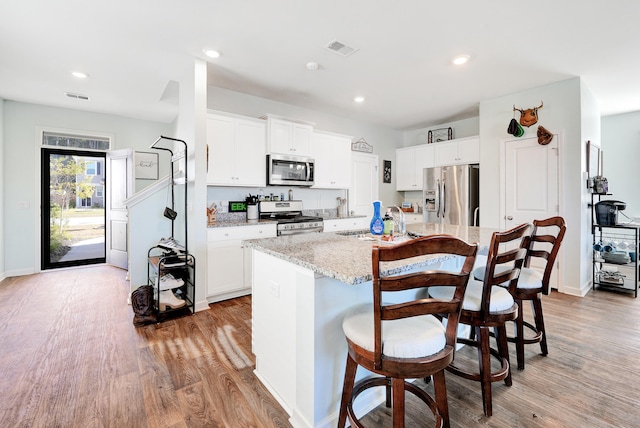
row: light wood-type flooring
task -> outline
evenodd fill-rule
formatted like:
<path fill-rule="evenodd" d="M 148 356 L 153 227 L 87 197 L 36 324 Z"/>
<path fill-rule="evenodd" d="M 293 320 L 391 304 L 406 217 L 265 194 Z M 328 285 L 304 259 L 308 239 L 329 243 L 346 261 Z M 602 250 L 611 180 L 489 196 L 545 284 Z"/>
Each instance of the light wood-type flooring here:
<path fill-rule="evenodd" d="M 160 324 L 134 328 L 132 309 L 126 303 L 128 287 L 123 270 L 107 266 L 97 266 L 5 279 L 0 285 L 0 427 L 288 427 L 288 416 L 254 376 L 250 329 L 251 299 L 246 297 L 211 305 L 209 310 Z M 452 427 L 640 427 L 640 298 L 598 290 L 580 298 L 554 293 L 543 298 L 551 354 L 542 358 L 536 345 L 528 345 L 525 371 L 513 370 L 513 387 L 494 384 L 493 417 L 483 416 L 479 384 L 446 374 Z M 408 397 L 408 426 L 431 426 L 432 416 Z M 390 426 L 389 410 L 381 406 L 363 419 L 372 427 Z M 475 358 L 475 352 L 467 347 L 455 358 Z M 431 393 L 431 386 L 419 381 Z M 512 362 L 516 353 L 511 347 Z"/>

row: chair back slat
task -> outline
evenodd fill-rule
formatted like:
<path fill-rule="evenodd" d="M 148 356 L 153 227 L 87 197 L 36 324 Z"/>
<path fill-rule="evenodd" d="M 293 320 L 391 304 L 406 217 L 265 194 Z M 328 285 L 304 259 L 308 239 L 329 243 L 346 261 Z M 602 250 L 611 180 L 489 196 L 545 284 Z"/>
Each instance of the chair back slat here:
<path fill-rule="evenodd" d="M 529 223 L 525 223 L 504 232 L 494 232 L 491 241 L 487 258 L 480 309 L 481 315 L 483 318 L 489 314 L 491 299 L 491 290 L 492 286 L 508 283 L 509 291 L 513 294 L 517 285 L 517 281 L 527 253 L 526 249 L 528 246 L 532 227 Z M 502 250 L 502 248 L 511 248 L 517 243 L 516 249 Z"/>
<path fill-rule="evenodd" d="M 383 354 L 382 343 L 383 321 L 391 322 L 395 320 L 424 315 L 443 315 L 448 317 L 446 332 L 446 344 L 455 347 L 457 326 L 465 290 L 477 254 L 477 244 L 469 244 L 457 238 L 446 235 L 433 235 L 411 240 L 397 245 L 389 246 L 374 245 L 372 251 L 374 328 L 374 363 L 377 368 L 382 367 Z M 408 273 L 381 275 L 381 272 L 394 271 L 385 268 L 385 263 L 408 259 L 433 255 L 449 257 L 456 256 L 464 258 L 463 267 L 457 272 L 434 270 L 426 270 Z M 453 297 L 449 300 L 430 298 L 418 298 L 408 290 L 431 287 L 434 286 L 448 286 L 454 288 Z M 407 291 L 406 299 L 392 304 L 383 303 L 382 293 L 390 293 Z"/>
<path fill-rule="evenodd" d="M 560 247 L 566 231 L 566 225 L 565 220 L 561 217 L 557 216 L 542 220 L 534 220 L 531 238 L 527 246 L 527 254 L 524 265 L 526 267 L 531 267 L 531 260 L 537 258 L 542 259 L 544 263 L 544 268 L 542 284 L 542 290 L 543 294 L 549 294 L 550 286 L 550 277 L 558 255 Z M 545 245 L 544 249 L 540 249 L 541 245 L 535 245 L 540 244 Z M 550 233 L 549 229 L 554 231 L 555 235 Z"/>

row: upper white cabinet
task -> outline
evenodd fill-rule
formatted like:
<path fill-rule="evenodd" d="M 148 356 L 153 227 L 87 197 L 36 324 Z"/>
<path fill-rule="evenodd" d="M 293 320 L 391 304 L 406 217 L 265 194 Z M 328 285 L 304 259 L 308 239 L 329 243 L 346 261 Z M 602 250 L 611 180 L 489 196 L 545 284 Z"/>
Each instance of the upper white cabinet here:
<path fill-rule="evenodd" d="M 315 160 L 314 181 L 314 188 L 341 189 L 351 188 L 351 137 L 343 135 L 317 131 L 313 133 L 312 144 L 312 152 L 311 157 Z"/>
<path fill-rule="evenodd" d="M 424 145 L 396 149 L 396 191 L 417 191 L 422 190 L 423 184 L 423 169 L 434 166 L 434 144 Z"/>
<path fill-rule="evenodd" d="M 267 144 L 269 153 L 277 153 L 298 156 L 311 156 L 311 151 L 313 128 L 313 124 L 306 122 L 289 120 L 268 115 L 263 117 L 267 119 Z"/>
<path fill-rule="evenodd" d="M 262 187 L 266 185 L 266 159 L 265 124 L 261 120 L 209 113 L 207 117 L 207 184 L 213 185 Z"/>
<path fill-rule="evenodd" d="M 474 137 L 462 138 L 444 142 L 440 142 L 432 144 L 434 146 L 435 162 L 435 166 L 439 166 L 459 164 L 479 163 L 479 137 L 475 136 Z"/>

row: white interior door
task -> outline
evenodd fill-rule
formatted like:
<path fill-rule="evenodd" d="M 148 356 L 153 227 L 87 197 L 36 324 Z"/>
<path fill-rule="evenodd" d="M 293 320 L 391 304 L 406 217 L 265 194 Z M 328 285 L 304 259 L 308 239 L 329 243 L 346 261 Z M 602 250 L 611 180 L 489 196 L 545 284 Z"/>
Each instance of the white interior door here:
<path fill-rule="evenodd" d="M 364 153 L 353 152 L 351 164 L 352 166 L 352 184 L 349 196 L 349 209 L 356 214 L 365 215 L 371 215 L 373 211 L 373 207 L 372 202 L 378 199 L 378 156 Z"/>
<path fill-rule="evenodd" d="M 559 160 L 558 146 L 559 136 L 555 134 L 552 140 L 548 145 L 539 145 L 537 137 L 508 140 L 504 142 L 504 196 L 503 223 L 506 230 L 523 223 L 532 222 L 535 218 L 540 220 L 559 215 Z M 557 265 L 553 272 L 551 280 L 552 287 L 557 288 L 557 280 L 559 273 L 559 269 Z"/>
<path fill-rule="evenodd" d="M 106 262 L 110 264 L 128 270 L 128 211 L 123 201 L 133 194 L 133 167 L 132 150 L 126 149 L 124 150 L 111 151 L 107 155 L 107 180 L 106 229 Z"/>

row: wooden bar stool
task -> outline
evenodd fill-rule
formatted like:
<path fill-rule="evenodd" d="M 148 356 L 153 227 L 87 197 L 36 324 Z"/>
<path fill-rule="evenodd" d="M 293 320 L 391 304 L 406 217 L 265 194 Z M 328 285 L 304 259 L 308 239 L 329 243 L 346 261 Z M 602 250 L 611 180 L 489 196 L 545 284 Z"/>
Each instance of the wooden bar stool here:
<path fill-rule="evenodd" d="M 373 294 L 373 304 L 355 308 L 343 319 L 343 330 L 347 339 L 348 351 L 338 426 L 344 428 L 347 417 L 353 427 L 363 426 L 354 413 L 353 404 L 359 394 L 369 388 L 376 386 L 387 387 L 387 406 L 392 405 L 394 428 L 404 427 L 405 390 L 410 392 L 426 403 L 434 414 L 436 427 L 450 427 L 444 371 L 454 358 L 457 325 L 465 290 L 475 258 L 477 247 L 451 236 L 435 235 L 416 239 L 392 246 L 374 246 L 372 252 Z M 460 272 L 447 272 L 435 270 L 405 273 L 394 271 L 393 262 L 414 257 L 434 254 L 453 255 L 464 257 L 464 262 Z M 439 286 L 452 291 L 447 299 L 419 298 L 410 291 L 433 286 Z M 433 376 L 435 399 L 405 379 L 423 378 Z M 381 376 L 364 379 L 354 385 L 358 365 Z M 444 326 L 437 314 L 445 314 L 450 322 Z M 401 303 L 383 303 L 384 298 L 392 299 Z M 392 392 L 389 401 L 389 387 Z"/>
<path fill-rule="evenodd" d="M 519 308 L 518 316 L 515 322 L 515 337 L 508 337 L 508 341 L 516 343 L 517 362 L 518 368 L 522 371 L 525 367 L 524 348 L 525 344 L 540 343 L 542 355 L 548 355 L 547 339 L 542 308 L 542 294 L 548 295 L 550 290 L 550 278 L 566 229 L 566 225 L 563 217 L 554 217 L 543 220 L 533 220 L 533 231 L 527 247 L 527 253 L 517 286 L 512 294 Z M 523 301 L 530 301 L 534 320 L 534 324 L 524 321 Z M 478 279 L 484 275 L 484 267 L 474 269 L 474 277 Z M 525 337 L 525 327 L 533 332 L 533 336 Z"/>
<path fill-rule="evenodd" d="M 501 287 L 501 283 L 509 283 L 509 289 L 515 289 L 526 254 L 526 247 L 531 231 L 531 224 L 523 224 L 505 232 L 497 232 L 493 233 L 487 258 L 487 263 L 483 280 L 470 279 L 464 298 L 460 319 L 460 323 L 471 326 L 472 334 L 470 338 L 457 338 L 458 343 L 473 346 L 478 348 L 479 372 L 464 370 L 454 362 L 446 369 L 464 378 L 481 382 L 484 413 L 487 417 L 492 415 L 492 382 L 504 381 L 507 386 L 512 385 L 506 329 L 506 322 L 517 319 L 518 307 L 508 289 Z M 433 287 L 428 290 L 430 297 L 445 298 L 450 295 L 450 291 L 439 287 Z M 497 358 L 501 366 L 496 372 L 491 372 L 491 357 Z M 490 335 L 490 328 L 493 328 L 497 343 L 497 349 L 491 348 Z"/>

